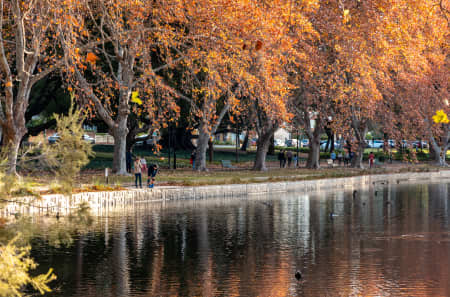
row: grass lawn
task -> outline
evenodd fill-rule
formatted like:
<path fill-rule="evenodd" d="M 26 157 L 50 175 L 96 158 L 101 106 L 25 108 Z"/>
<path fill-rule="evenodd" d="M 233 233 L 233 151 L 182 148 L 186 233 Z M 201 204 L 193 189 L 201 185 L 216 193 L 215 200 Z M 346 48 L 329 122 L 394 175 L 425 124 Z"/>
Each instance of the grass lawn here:
<path fill-rule="evenodd" d="M 90 161 L 90 162 L 84 169 L 97 169 L 112 168 L 113 150 L 113 145 L 94 145 L 93 148 L 95 155 Z M 154 153 L 151 149 L 147 150 L 139 146 L 134 149 L 134 154 L 145 158 L 148 164 L 157 164 L 163 168 L 169 168 L 168 163 L 169 159 L 167 150 L 163 150 L 158 153 Z M 229 160 L 236 165 L 236 154 L 235 149 L 230 147 L 231 148 L 222 148 L 214 150 L 213 161 L 208 165 L 220 165 L 220 160 Z M 255 147 L 250 147 L 247 152 L 238 151 L 239 153 L 239 166 L 247 167 L 250 168 L 255 158 Z M 191 152 L 187 151 L 177 151 L 177 168 L 186 168 L 191 167 L 189 161 Z M 382 154 L 382 149 L 373 149 L 367 148 L 365 151 L 365 157 L 371 152 Z M 266 162 L 273 162 L 277 161 L 277 154 L 273 155 L 267 155 Z M 325 159 L 329 158 L 329 153 L 321 152 L 321 159 Z M 307 157 L 307 153 L 300 153 L 299 154 L 301 160 L 305 160 Z M 396 156 L 396 151 L 392 150 L 393 155 L 397 160 L 401 160 L 401 156 Z M 277 147 L 276 153 L 284 147 Z M 423 154 L 428 154 L 428 150 L 423 150 Z M 172 152 L 171 163 L 173 167 L 173 154 Z M 447 155 L 450 160 L 450 151 L 448 151 Z M 422 156 L 420 160 L 425 160 Z"/>
<path fill-rule="evenodd" d="M 195 186 L 225 184 L 241 184 L 266 182 L 289 181 L 305 180 L 329 178 L 346 177 L 373 174 L 378 174 L 404 172 L 412 172 L 435 171 L 439 168 L 426 164 L 409 164 L 401 163 L 387 164 L 379 168 L 367 169 L 357 169 L 346 167 L 342 167 L 328 168 L 326 164 L 322 163 L 323 168 L 318 170 L 301 168 L 291 169 L 285 168 L 283 169 L 277 168 L 279 162 L 272 162 L 268 164 L 270 168 L 265 172 L 253 171 L 247 168 L 243 168 L 228 170 L 224 170 L 217 166 L 215 167 L 211 166 L 209 172 L 199 172 L 186 168 L 174 170 L 170 170 L 162 168 L 156 178 L 156 186 Z M 102 171 L 96 170 L 83 172 L 80 182 L 84 184 L 96 185 L 101 186 L 105 185 L 105 178 Z M 109 184 L 116 185 L 122 187 L 129 187 L 134 185 L 134 176 L 116 176 L 114 175 L 109 177 Z M 146 176 L 144 173 L 143 179 L 144 185 L 146 180 Z"/>
<path fill-rule="evenodd" d="M 346 167 L 341 167 L 329 168 L 324 160 L 322 163 L 322 168 L 317 170 L 301 168 L 292 169 L 286 168 L 282 169 L 278 168 L 278 161 L 271 161 L 267 163 L 269 170 L 265 172 L 254 171 L 250 170 L 252 162 L 240 163 L 238 169 L 224 170 L 220 166 L 213 164 L 208 166 L 209 172 L 197 172 L 188 167 L 171 170 L 162 167 L 156 178 L 156 187 L 169 186 L 194 186 L 228 184 L 239 184 L 306 180 L 356 176 L 363 175 L 408 172 L 424 172 L 437 171 L 442 169 L 423 162 L 418 164 L 414 164 L 398 162 L 391 164 L 385 163 L 380 168 L 366 169 L 357 169 Z M 122 190 L 130 187 L 134 187 L 134 175 L 122 176 L 110 175 L 107 183 L 105 179 L 103 169 L 85 169 L 81 173 L 74 182 L 75 187 L 74 192 L 93 191 L 105 191 Z M 60 193 L 59 186 L 55 181 L 55 177 L 48 173 L 41 173 L 38 175 L 32 175 L 24 176 L 24 181 L 37 193 L 43 194 Z M 147 177 L 145 173 L 142 179 L 145 187 Z"/>
<path fill-rule="evenodd" d="M 151 150 L 146 150 L 139 148 L 133 152 L 137 155 L 145 157 L 148 164 L 158 163 L 161 168 L 156 179 L 156 186 L 193 186 L 227 184 L 238 184 L 268 182 L 305 180 L 354 176 L 372 174 L 392 173 L 413 171 L 417 172 L 436 171 L 441 169 L 425 162 L 414 164 L 396 161 L 392 164 L 384 163 L 381 167 L 363 170 L 345 167 L 328 168 L 325 155 L 322 161 L 322 169 L 316 170 L 302 168 L 292 169 L 280 169 L 276 155 L 267 157 L 267 165 L 269 170 L 265 172 L 251 171 L 256 151 L 241 152 L 239 156 L 239 163 L 235 163 L 235 151 L 229 148 L 214 152 L 214 161 L 208 164 L 209 172 L 201 172 L 193 171 L 189 162 L 190 152 L 177 152 L 177 170 L 168 169 L 168 159 L 167 150 L 155 155 Z M 122 176 L 110 175 L 107 184 L 104 175 L 104 168 L 112 168 L 113 147 L 106 145 L 94 145 L 95 156 L 90 162 L 75 181 L 75 192 L 84 191 L 103 191 L 118 190 L 134 186 L 134 175 Z M 53 176 L 49 173 L 42 172 L 38 175 L 24 176 L 25 180 L 34 189 L 41 193 L 47 193 L 58 192 L 58 187 Z M 220 164 L 220 160 L 231 160 L 236 169 L 224 170 Z M 306 153 L 300 153 L 300 167 L 305 166 Z M 143 184 L 146 184 L 146 173 L 143 177 Z"/>
<path fill-rule="evenodd" d="M 113 146 L 109 145 L 93 145 L 93 151 L 95 152 L 95 156 L 91 159 L 89 163 L 84 169 L 103 169 L 107 167 L 112 168 L 113 150 Z M 167 168 L 169 159 L 167 150 L 163 150 L 156 154 L 150 149 L 147 150 L 142 147 L 135 147 L 133 151 L 134 155 L 145 157 L 148 164 L 157 163 L 160 167 Z M 213 162 L 208 164 L 219 165 L 221 160 L 230 160 L 234 164 L 236 160 L 236 155 L 235 150 L 226 148 L 214 151 Z M 191 167 L 190 160 L 191 152 L 185 151 L 176 151 L 177 161 L 177 168 L 184 168 Z M 255 161 L 255 150 L 250 150 L 246 152 L 239 151 L 239 163 L 244 164 Z M 278 157 L 267 155 L 267 161 L 276 161 Z M 172 151 L 171 162 L 173 167 L 173 153 Z"/>

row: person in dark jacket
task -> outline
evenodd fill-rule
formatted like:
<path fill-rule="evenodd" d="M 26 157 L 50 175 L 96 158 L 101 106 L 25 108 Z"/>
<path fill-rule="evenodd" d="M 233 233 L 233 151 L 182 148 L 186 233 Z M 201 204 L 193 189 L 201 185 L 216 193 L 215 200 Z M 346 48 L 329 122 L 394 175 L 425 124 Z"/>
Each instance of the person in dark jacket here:
<path fill-rule="evenodd" d="M 283 152 L 281 149 L 278 154 L 278 157 L 277 157 L 280 163 L 280 168 L 282 168 L 282 162 L 283 156 Z"/>
<path fill-rule="evenodd" d="M 286 164 L 286 155 L 284 150 L 281 150 L 278 155 L 278 159 L 280 162 L 280 168 L 284 168 Z"/>
<path fill-rule="evenodd" d="M 195 149 L 194 149 L 191 154 L 190 161 L 191 166 L 192 164 L 192 168 L 194 171 L 195 167 L 196 151 Z"/>
<path fill-rule="evenodd" d="M 291 151 L 287 151 L 286 155 L 287 157 L 288 166 L 290 169 L 292 161 L 293 157 L 293 155 Z"/>
<path fill-rule="evenodd" d="M 155 177 L 158 172 L 159 168 L 157 164 L 151 164 L 148 168 L 148 174 L 147 185 L 149 188 L 153 188 L 154 186 Z"/>
<path fill-rule="evenodd" d="M 133 159 L 132 149 L 130 149 L 130 150 L 126 152 L 126 169 L 128 173 L 131 173 L 132 169 Z"/>

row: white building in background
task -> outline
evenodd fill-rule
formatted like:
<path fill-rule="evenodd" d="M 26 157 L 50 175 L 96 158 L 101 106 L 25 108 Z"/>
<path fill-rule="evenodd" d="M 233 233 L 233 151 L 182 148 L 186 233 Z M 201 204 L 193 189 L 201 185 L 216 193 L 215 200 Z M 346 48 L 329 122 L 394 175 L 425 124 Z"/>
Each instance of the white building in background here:
<path fill-rule="evenodd" d="M 287 140 L 291 139 L 291 132 L 283 128 L 279 128 L 274 134 L 274 140 L 278 141 L 282 141 L 283 143 Z"/>

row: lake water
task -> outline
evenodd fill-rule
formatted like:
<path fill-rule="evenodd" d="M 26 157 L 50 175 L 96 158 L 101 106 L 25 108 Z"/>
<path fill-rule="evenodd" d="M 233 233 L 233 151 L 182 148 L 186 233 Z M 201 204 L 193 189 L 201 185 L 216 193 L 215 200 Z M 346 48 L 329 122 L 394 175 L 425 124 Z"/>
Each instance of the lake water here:
<path fill-rule="evenodd" d="M 52 266 L 59 279 L 51 284 L 55 291 L 48 296 L 314 296 L 450 296 L 450 184 L 445 182 L 438 184 L 398 185 L 377 185 L 366 191 L 360 191 L 354 200 L 351 192 L 340 191 L 317 194 L 292 193 L 258 197 L 170 202 L 142 205 L 136 209 L 121 210 L 95 219 L 95 223 L 88 231 L 76 236 L 71 247 L 57 248 L 49 246 L 46 240 L 37 236 L 33 241 L 32 255 L 40 265 L 39 270 L 45 271 Z M 299 282 L 293 274 L 301 270 L 302 278 Z"/>

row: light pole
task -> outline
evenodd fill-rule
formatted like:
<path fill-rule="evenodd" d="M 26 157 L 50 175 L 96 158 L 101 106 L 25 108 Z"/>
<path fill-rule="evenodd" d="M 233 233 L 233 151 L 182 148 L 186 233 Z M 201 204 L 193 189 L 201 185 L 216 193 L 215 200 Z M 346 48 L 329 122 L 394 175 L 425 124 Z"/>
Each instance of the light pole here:
<path fill-rule="evenodd" d="M 174 138 L 173 145 L 173 169 L 177 170 L 176 160 L 177 156 L 176 155 L 177 141 L 176 134 L 176 130 L 175 128 L 175 132 L 174 134 L 172 130 L 172 133 Z"/>

